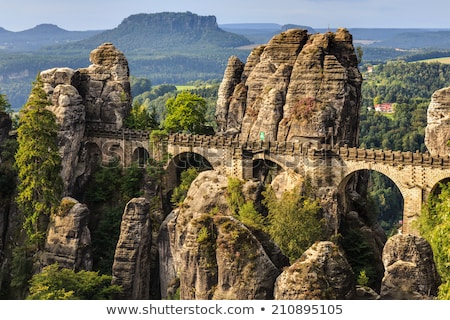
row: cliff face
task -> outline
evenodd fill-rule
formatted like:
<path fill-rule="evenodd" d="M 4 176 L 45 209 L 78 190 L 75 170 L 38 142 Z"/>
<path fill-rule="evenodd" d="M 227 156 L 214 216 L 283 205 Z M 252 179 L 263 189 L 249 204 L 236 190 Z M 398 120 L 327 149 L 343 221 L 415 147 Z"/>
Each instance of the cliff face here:
<path fill-rule="evenodd" d="M 62 175 L 64 183 L 65 195 L 72 195 L 77 192 L 76 188 L 81 189 L 86 176 L 90 174 L 92 165 L 91 160 L 92 156 L 84 143 L 85 139 L 86 124 L 99 124 L 116 129 L 122 128 L 124 119 L 131 109 L 131 94 L 128 63 L 124 55 L 110 43 L 105 43 L 91 52 L 90 59 L 92 63 L 89 67 L 76 70 L 68 68 L 55 68 L 47 70 L 41 72 L 41 77 L 44 83 L 44 87 L 52 104 L 49 108 L 56 116 L 60 130 L 58 134 L 59 149 L 62 156 Z"/>
<path fill-rule="evenodd" d="M 362 77 L 357 67 L 357 59 L 352 42 L 352 37 L 345 28 L 331 33 L 309 35 L 305 30 L 291 29 L 276 36 L 266 45 L 253 49 L 245 64 L 235 57 L 230 58 L 219 91 L 216 112 L 219 133 L 229 134 L 240 133 L 241 140 L 259 140 L 261 131 L 265 133 L 265 140 L 292 141 L 300 141 L 312 139 L 322 142 L 345 143 L 352 146 L 356 145 L 358 132 L 357 126 L 359 113 Z"/>
<path fill-rule="evenodd" d="M 450 139 L 450 87 L 449 87 L 438 90 L 433 93 L 427 112 L 427 126 L 425 132 L 425 143 L 427 148 L 431 155 L 435 156 L 439 155 L 444 157 L 450 155 L 450 148 L 448 142 Z"/>

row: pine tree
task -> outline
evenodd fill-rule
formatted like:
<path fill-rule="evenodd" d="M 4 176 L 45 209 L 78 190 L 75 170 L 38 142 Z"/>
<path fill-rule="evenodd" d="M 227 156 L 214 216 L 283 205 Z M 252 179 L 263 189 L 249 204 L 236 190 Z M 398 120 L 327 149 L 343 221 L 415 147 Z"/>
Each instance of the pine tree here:
<path fill-rule="evenodd" d="M 19 180 L 18 193 L 16 201 L 24 216 L 24 227 L 31 241 L 37 241 L 43 238 L 46 228 L 45 219 L 58 205 L 62 190 L 62 180 L 60 176 L 61 160 L 57 145 L 57 137 L 58 129 L 55 115 L 45 107 L 51 104 L 43 87 L 43 83 L 39 75 L 33 85 L 29 99 L 20 112 L 18 135 L 18 147 L 15 157 Z"/>

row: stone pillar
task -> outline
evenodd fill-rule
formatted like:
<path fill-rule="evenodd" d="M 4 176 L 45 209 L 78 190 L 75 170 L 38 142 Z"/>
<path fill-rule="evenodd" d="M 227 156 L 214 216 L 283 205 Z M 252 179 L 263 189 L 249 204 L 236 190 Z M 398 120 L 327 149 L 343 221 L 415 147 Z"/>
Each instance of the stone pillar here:
<path fill-rule="evenodd" d="M 232 168 L 233 176 L 240 179 L 247 180 L 253 178 L 253 159 L 251 153 L 247 153 L 240 149 L 235 149 L 235 152 L 233 156 L 232 164 Z"/>
<path fill-rule="evenodd" d="M 421 212 L 423 200 L 423 190 L 417 186 L 412 188 L 406 189 L 401 190 L 404 200 L 404 208 L 403 219 L 402 234 L 409 234 L 418 235 L 418 231 L 413 226 L 413 221 L 418 218 Z"/>

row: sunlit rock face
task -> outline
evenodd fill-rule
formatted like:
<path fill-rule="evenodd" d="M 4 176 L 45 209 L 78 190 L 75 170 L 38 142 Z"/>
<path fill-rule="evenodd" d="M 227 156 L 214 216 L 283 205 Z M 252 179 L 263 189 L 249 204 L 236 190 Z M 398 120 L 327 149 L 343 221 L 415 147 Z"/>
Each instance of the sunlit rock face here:
<path fill-rule="evenodd" d="M 450 150 L 449 143 L 450 137 L 450 86 L 436 91 L 433 94 L 427 112 L 427 126 L 425 132 L 425 144 L 429 152 L 434 156 L 450 156 Z"/>
<path fill-rule="evenodd" d="M 265 140 L 292 141 L 301 141 L 310 138 L 336 143 L 355 145 L 357 141 L 358 129 L 355 125 L 359 119 L 362 78 L 357 66 L 358 64 L 350 33 L 345 29 L 340 29 L 335 33 L 330 33 L 309 35 L 306 30 L 292 29 L 274 36 L 268 44 L 254 49 L 250 54 L 245 65 L 235 57 L 230 58 L 220 88 L 216 111 L 219 133 L 232 134 L 240 133 L 241 140 L 259 140 L 260 132 L 265 132 Z"/>
<path fill-rule="evenodd" d="M 122 128 L 124 120 L 131 108 L 131 94 L 128 63 L 123 53 L 110 43 L 104 43 L 90 53 L 91 66 L 75 70 L 68 68 L 54 68 L 42 71 L 40 75 L 51 104 L 48 108 L 56 115 L 56 119 L 59 126 L 58 139 L 58 145 L 62 160 L 62 168 L 61 173 L 64 183 L 64 195 L 73 196 L 83 187 L 83 182 L 90 173 L 94 157 L 86 147 L 84 143 L 86 139 L 86 128 L 88 124 L 106 127 L 110 129 L 118 129 Z"/>

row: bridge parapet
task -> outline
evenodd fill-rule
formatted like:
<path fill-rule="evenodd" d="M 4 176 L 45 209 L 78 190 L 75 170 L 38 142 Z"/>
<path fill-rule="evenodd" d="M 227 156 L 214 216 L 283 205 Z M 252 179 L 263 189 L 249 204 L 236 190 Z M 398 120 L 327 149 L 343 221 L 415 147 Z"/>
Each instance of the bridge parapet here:
<path fill-rule="evenodd" d="M 118 139 L 135 140 L 139 141 L 148 140 L 150 135 L 148 131 L 128 129 L 129 128 L 116 129 L 106 126 L 102 126 L 90 125 L 86 127 L 87 137 L 93 137 L 114 139 Z"/>
<path fill-rule="evenodd" d="M 238 136 L 233 137 L 229 136 L 228 137 L 224 136 L 201 135 L 183 134 L 170 134 L 168 137 L 168 143 L 170 144 L 187 147 L 238 147 L 239 143 Z"/>
<path fill-rule="evenodd" d="M 317 150 L 314 145 L 300 142 L 280 141 L 241 141 L 239 136 L 220 136 L 202 135 L 180 134 L 171 134 L 168 138 L 168 143 L 174 145 L 186 147 L 208 147 L 232 149 L 237 148 L 251 152 L 258 153 L 263 151 L 283 155 L 307 155 L 305 154 L 316 155 L 323 154 L 324 149 Z"/>
<path fill-rule="evenodd" d="M 363 161 L 369 161 L 391 163 L 418 166 L 430 166 L 435 167 L 450 168 L 450 157 L 446 156 L 442 157 L 438 156 L 432 156 L 428 153 L 410 152 L 405 152 L 389 150 L 371 149 L 358 148 L 354 147 L 343 146 L 338 148 L 335 152 L 344 159 Z"/>

